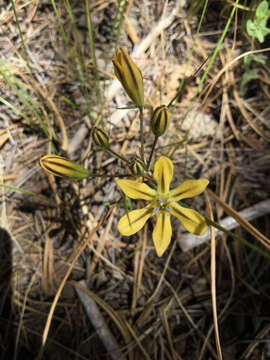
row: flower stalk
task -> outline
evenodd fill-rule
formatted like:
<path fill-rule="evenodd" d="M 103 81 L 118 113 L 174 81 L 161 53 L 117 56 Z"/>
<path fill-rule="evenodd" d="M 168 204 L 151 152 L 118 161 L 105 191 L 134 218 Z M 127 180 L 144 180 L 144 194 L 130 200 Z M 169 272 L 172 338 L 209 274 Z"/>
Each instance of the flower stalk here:
<path fill-rule="evenodd" d="M 129 163 L 127 159 L 121 155 L 117 153 L 110 148 L 109 147 L 105 149 L 106 151 L 115 157 L 119 159 L 128 164 Z"/>
<path fill-rule="evenodd" d="M 140 107 L 139 109 L 140 125 L 140 143 L 141 141 L 140 153 L 141 159 L 143 163 L 145 162 L 144 151 L 144 129 L 143 112 L 143 107 Z"/>
<path fill-rule="evenodd" d="M 159 137 L 163 135 L 167 129 L 169 124 L 170 117 L 170 113 L 167 106 L 165 105 L 161 105 L 156 108 L 153 113 L 151 117 L 151 126 L 150 126 L 152 131 L 155 136 L 154 142 L 152 146 L 150 156 L 147 165 L 146 169 L 149 170 L 156 145 Z"/>
<path fill-rule="evenodd" d="M 158 136 L 155 136 L 155 138 L 152 146 L 150 155 L 148 161 L 146 168 L 147 172 L 148 171 L 151 165 L 152 160 L 155 148 L 158 140 Z"/>
<path fill-rule="evenodd" d="M 109 147 L 109 137 L 108 135 L 103 129 L 95 127 L 93 130 L 92 134 L 93 140 L 96 145 L 112 155 L 117 158 L 121 160 L 126 163 L 128 163 L 128 160 L 114 151 Z"/>

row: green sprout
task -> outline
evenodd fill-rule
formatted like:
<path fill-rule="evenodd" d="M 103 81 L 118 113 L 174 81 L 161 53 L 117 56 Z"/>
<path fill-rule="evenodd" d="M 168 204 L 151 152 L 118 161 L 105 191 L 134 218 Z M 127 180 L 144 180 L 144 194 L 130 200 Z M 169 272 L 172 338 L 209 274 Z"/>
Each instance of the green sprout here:
<path fill-rule="evenodd" d="M 267 22 L 270 15 L 270 11 L 268 8 L 268 1 L 264 0 L 257 6 L 255 17 L 253 21 L 249 19 L 247 22 L 246 26 L 248 35 L 254 38 L 256 37 L 260 43 L 264 43 L 264 37 L 268 35 L 270 33 L 270 29 L 267 28 Z"/>

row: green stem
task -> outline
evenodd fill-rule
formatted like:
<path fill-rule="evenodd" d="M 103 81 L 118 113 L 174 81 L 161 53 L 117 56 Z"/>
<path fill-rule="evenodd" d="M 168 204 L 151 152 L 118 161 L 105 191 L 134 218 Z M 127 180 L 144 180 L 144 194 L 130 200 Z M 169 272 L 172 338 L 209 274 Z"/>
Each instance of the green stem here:
<path fill-rule="evenodd" d="M 93 28 L 92 23 L 90 5 L 89 7 L 90 2 L 87 0 L 85 1 L 86 5 L 87 22 L 88 30 L 88 35 L 89 39 L 90 51 L 91 56 L 93 65 L 93 71 L 94 75 L 97 98 L 100 100 L 101 99 L 99 85 L 99 79 L 98 68 L 96 58 L 95 43 L 93 33 Z"/>
<path fill-rule="evenodd" d="M 203 84 L 211 68 L 219 50 L 222 44 L 227 33 L 231 22 L 233 18 L 235 12 L 237 8 L 239 1 L 240 0 L 236 0 L 234 3 L 234 5 L 229 18 L 226 24 L 222 34 L 214 51 L 214 52 L 209 61 L 209 63 L 201 79 L 197 89 L 195 97 L 196 96 L 197 96 L 201 90 L 203 86 Z"/>
<path fill-rule="evenodd" d="M 154 151 L 157 143 L 158 137 L 159 136 L 155 136 L 155 137 L 152 147 L 149 159 L 147 165 L 146 170 L 148 171 L 150 167 Z"/>
<path fill-rule="evenodd" d="M 206 216 L 204 214 L 204 218 L 206 219 L 208 225 L 210 225 L 225 233 L 229 236 L 231 237 L 235 240 L 241 241 L 242 243 L 262 255 L 270 259 L 270 255 L 266 252 L 264 251 L 260 248 L 255 245 L 251 244 L 250 242 L 246 240 L 242 237 L 230 231 L 223 227 L 219 224 L 214 221 L 213 221 Z M 186 208 L 191 208 L 181 201 L 178 201 L 178 203 L 182 206 Z M 239 226 L 241 226 L 240 223 Z"/>
<path fill-rule="evenodd" d="M 140 153 L 142 162 L 145 163 L 144 158 L 144 142 L 143 125 L 143 109 L 142 105 L 139 109 L 140 113 L 140 136 L 141 146 Z"/>
<path fill-rule="evenodd" d="M 206 219 L 208 224 L 214 226 L 214 227 L 230 236 L 235 240 L 241 241 L 244 244 L 250 248 L 256 251 L 262 255 L 270 259 L 270 255 L 255 245 L 252 244 L 243 238 L 236 234 L 226 229 L 217 223 L 208 218 L 209 217 L 204 216 Z M 239 225 L 240 227 L 240 224 Z"/>
<path fill-rule="evenodd" d="M 124 162 L 128 164 L 129 163 L 127 159 L 113 151 L 112 149 L 108 148 L 105 149 L 105 150 L 114 156 L 118 158 Z"/>

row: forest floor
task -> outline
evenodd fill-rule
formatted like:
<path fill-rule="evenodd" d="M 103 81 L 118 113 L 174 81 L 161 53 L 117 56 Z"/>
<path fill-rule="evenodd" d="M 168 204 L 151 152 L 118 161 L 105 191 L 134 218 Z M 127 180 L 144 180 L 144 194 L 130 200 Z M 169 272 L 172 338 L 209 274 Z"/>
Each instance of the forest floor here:
<path fill-rule="evenodd" d="M 233 9 L 233 2 L 209 2 L 198 32 L 204 1 L 104 0 L 85 1 L 14 0 L 16 17 L 11 1 L 0 0 L 0 176 L 1 188 L 0 313 L 0 359 L 11 359 L 14 348 L 17 359 L 174 359 L 225 359 L 270 359 L 270 281 L 269 272 L 270 196 L 270 108 L 269 35 L 262 44 L 250 38 L 245 30 L 246 20 L 254 17 L 255 0 L 252 10 L 239 4 L 212 65 L 211 60 Z M 140 155 L 140 123 L 138 109 L 117 109 L 132 105 L 113 72 L 112 59 L 119 45 L 124 47 L 141 70 L 144 80 L 145 102 L 154 108 L 171 101 L 185 77 L 185 86 L 171 109 L 170 123 L 165 135 L 159 138 L 155 153 L 155 159 L 162 155 L 169 157 L 175 166 L 172 188 L 188 178 L 210 180 L 206 194 L 187 200 L 187 205 L 210 217 L 206 204 L 213 210 L 215 220 L 233 233 L 236 237 L 223 233 L 198 237 L 187 233 L 179 221 L 172 217 L 173 236 L 169 247 L 162 257 L 157 256 L 152 240 L 155 219 L 151 218 L 140 232 L 129 237 L 121 236 L 116 225 L 127 209 L 144 207 L 144 201 L 124 199 L 114 179 L 129 172 L 126 164 L 96 147 L 91 138 L 92 126 L 100 126 L 108 132 L 112 149 L 128 159 Z M 39 163 L 40 157 L 52 153 L 67 157 L 88 169 L 92 173 L 105 173 L 102 177 L 85 179 L 78 182 L 54 177 L 44 172 Z M 150 110 L 144 109 L 144 151 L 148 159 L 154 139 L 150 129 Z M 244 65 L 244 53 L 256 51 L 261 60 Z M 89 40 L 90 19 L 87 10 L 91 16 L 94 41 Z M 96 68 L 90 51 L 93 42 L 95 46 Z M 205 79 L 198 93 L 199 85 L 205 73 Z M 237 236 L 247 242 L 249 246 L 238 240 Z M 252 80 L 244 83 L 245 76 Z"/>

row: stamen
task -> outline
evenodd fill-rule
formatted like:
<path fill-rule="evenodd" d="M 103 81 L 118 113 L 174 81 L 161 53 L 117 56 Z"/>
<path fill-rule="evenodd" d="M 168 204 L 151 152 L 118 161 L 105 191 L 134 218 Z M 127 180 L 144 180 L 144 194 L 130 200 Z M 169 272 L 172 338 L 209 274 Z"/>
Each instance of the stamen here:
<path fill-rule="evenodd" d="M 156 200 L 161 204 L 162 204 L 164 200 L 162 199 L 164 198 L 160 197 Z"/>
<path fill-rule="evenodd" d="M 165 210 L 169 212 L 170 214 L 171 212 L 171 208 L 165 207 Z"/>
<path fill-rule="evenodd" d="M 159 208 L 154 208 L 153 211 L 153 213 L 157 213 L 159 210 Z"/>

